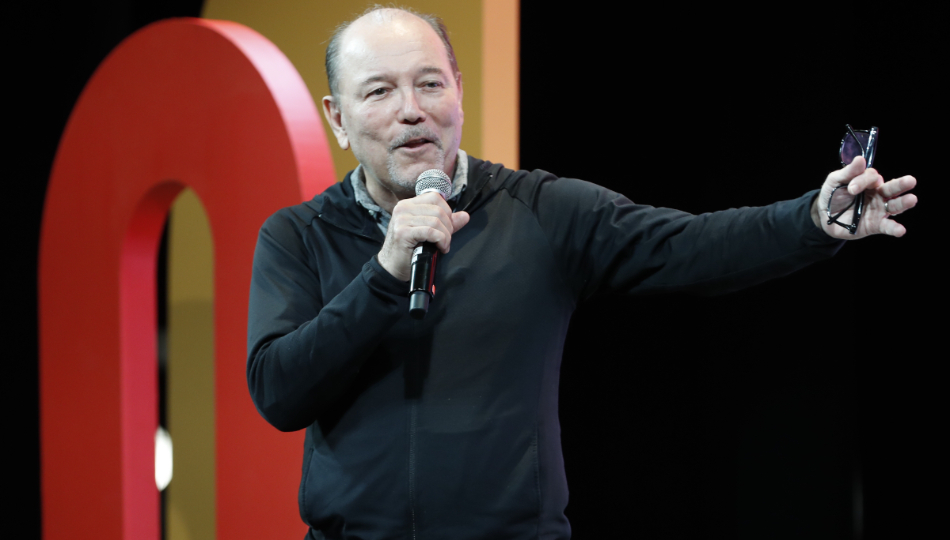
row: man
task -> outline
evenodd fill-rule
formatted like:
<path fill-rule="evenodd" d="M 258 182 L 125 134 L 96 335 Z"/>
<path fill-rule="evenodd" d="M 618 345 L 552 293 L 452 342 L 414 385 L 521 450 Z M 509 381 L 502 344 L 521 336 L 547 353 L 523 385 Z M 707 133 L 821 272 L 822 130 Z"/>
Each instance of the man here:
<path fill-rule="evenodd" d="M 567 497 L 557 414 L 558 373 L 565 334 L 574 306 L 594 293 L 635 294 L 680 290 L 722 293 L 781 275 L 833 254 L 842 240 L 878 233 L 902 236 L 904 227 L 886 217 L 914 207 L 913 177 L 886 182 L 861 159 L 830 175 L 819 193 L 773 205 L 696 216 L 634 204 L 622 196 L 581 181 L 557 178 L 542 171 L 514 171 L 466 155 L 459 147 L 462 123 L 462 82 L 447 35 L 440 23 L 397 9 L 374 9 L 338 31 L 327 50 L 327 69 L 332 94 L 323 99 L 324 112 L 340 145 L 353 151 L 361 166 L 312 201 L 277 212 L 262 228 L 255 257 L 250 306 L 248 380 L 253 399 L 262 416 L 280 430 L 307 429 L 299 504 L 311 538 L 570 538 L 570 527 L 564 515 Z M 408 317 L 408 280 L 412 249 L 428 240 L 442 251 L 437 276 L 438 293 L 425 320 Z M 867 191 L 867 205 L 856 236 L 827 221 L 819 209 L 835 187 L 845 182 L 851 194 Z M 437 168 L 454 180 L 449 202 L 433 193 L 415 197 L 414 182 L 422 171 Z"/>

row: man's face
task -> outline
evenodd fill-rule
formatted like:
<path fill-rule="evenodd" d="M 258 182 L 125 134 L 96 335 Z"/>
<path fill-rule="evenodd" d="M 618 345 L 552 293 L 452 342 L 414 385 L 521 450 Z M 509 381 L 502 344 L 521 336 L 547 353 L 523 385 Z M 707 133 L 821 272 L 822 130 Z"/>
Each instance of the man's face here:
<path fill-rule="evenodd" d="M 400 12 L 380 22 L 371 15 L 355 21 L 347 30 L 340 47 L 339 59 L 338 100 L 330 106 L 324 99 L 324 107 L 341 147 L 351 147 L 356 158 L 363 165 L 367 183 L 375 181 L 399 198 L 414 196 L 415 180 L 426 169 L 438 168 L 452 176 L 460 140 L 463 121 L 461 79 L 454 76 L 444 44 L 433 29 L 422 19 Z"/>

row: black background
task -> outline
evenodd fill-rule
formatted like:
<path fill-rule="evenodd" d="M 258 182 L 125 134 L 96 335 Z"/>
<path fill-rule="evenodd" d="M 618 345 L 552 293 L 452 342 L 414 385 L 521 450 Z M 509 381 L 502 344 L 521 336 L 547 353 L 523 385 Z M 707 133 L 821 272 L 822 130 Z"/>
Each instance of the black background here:
<path fill-rule="evenodd" d="M 937 373 L 936 331 L 943 326 L 944 274 L 934 261 L 945 177 L 937 162 L 947 153 L 929 142 L 947 118 L 938 79 L 949 48 L 936 35 L 935 13 L 869 5 L 804 10 L 785 4 L 763 10 L 675 7 L 625 11 L 553 9 L 548 2 L 522 1 L 521 166 L 594 181 L 641 202 L 699 213 L 793 198 L 819 186 L 827 173 L 838 167 L 836 152 L 846 124 L 882 129 L 877 166 L 887 179 L 910 173 L 919 179 L 920 208 L 900 218 L 910 231 L 903 239 L 872 238 L 844 247 L 835 258 L 788 277 L 734 295 L 713 298 L 663 297 L 597 300 L 581 307 L 573 319 L 562 367 L 560 414 L 571 499 L 567 510 L 577 538 L 854 538 L 915 537 L 937 525 L 939 508 L 927 488 L 944 476 L 936 434 L 946 423 L 937 411 L 942 383 Z"/>
<path fill-rule="evenodd" d="M 538 0 L 522 0 L 521 165 L 597 182 L 641 202 L 699 212 L 791 199 L 819 186 L 825 175 L 837 167 L 836 150 L 845 125 L 882 128 L 877 165 L 886 178 L 913 173 L 919 180 L 920 208 L 900 218 L 910 231 L 904 239 L 872 238 L 843 248 L 836 257 L 792 276 L 723 298 L 661 297 L 595 300 L 582 306 L 574 317 L 562 368 L 561 405 L 564 450 L 571 494 L 568 512 L 577 538 L 847 538 L 856 537 L 854 492 L 862 493 L 864 538 L 914 537 L 938 525 L 942 509 L 927 488 L 945 479 L 937 433 L 945 430 L 936 332 L 943 326 L 944 276 L 936 258 L 945 176 L 938 166 L 945 154 L 945 91 L 937 84 L 949 50 L 938 37 L 936 12 L 864 3 L 808 10 L 785 4 L 751 10 L 645 5 L 620 11 L 563 9 Z M 104 56 L 127 35 L 155 19 L 200 13 L 200 0 L 138 2 L 117 0 L 86 3 L 21 3 L 7 21 L 11 130 L 5 230 L 10 231 L 4 297 L 8 351 L 3 389 L 8 428 L 3 441 L 13 482 L 7 485 L 9 528 L 22 538 L 39 537 L 40 520 L 36 306 L 36 264 L 43 195 L 60 134 L 83 85 Z"/>

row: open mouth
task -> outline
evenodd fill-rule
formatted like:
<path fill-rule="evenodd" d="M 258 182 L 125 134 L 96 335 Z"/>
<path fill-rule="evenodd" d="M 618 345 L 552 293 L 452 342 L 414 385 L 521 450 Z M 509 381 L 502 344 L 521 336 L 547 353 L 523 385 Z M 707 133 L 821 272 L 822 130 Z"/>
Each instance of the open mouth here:
<path fill-rule="evenodd" d="M 414 126 L 404 132 L 392 142 L 390 151 L 394 151 L 401 148 L 410 151 L 420 150 L 425 148 L 430 144 L 441 150 L 442 145 L 437 135 L 431 131 L 422 127 Z"/>
<path fill-rule="evenodd" d="M 432 142 L 430 139 L 424 138 L 414 138 L 399 146 L 401 148 L 405 148 L 412 149 L 421 147 Z"/>

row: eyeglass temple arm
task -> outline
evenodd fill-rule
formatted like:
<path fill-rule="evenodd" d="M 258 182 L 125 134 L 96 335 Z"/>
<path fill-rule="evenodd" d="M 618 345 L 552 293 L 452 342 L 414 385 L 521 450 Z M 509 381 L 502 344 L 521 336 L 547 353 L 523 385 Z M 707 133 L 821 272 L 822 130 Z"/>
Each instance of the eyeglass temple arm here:
<path fill-rule="evenodd" d="M 872 127 L 869 131 L 869 138 L 866 146 L 860 144 L 860 140 L 849 123 L 845 125 L 851 135 L 858 144 L 859 148 L 861 148 L 862 154 L 866 161 L 866 167 L 869 168 L 873 166 L 873 163 L 876 145 L 876 139 L 878 135 L 878 127 Z"/>
<path fill-rule="evenodd" d="M 869 137 L 867 147 L 865 151 L 865 156 L 868 168 L 873 167 L 873 164 L 875 156 L 876 144 L 876 140 L 878 136 L 878 128 L 872 126 L 869 131 Z"/>
<path fill-rule="evenodd" d="M 869 131 L 868 143 L 866 147 L 863 151 L 866 161 L 866 167 L 869 168 L 873 167 L 877 142 L 876 141 L 879 131 L 876 126 L 872 126 Z M 855 201 L 854 217 L 852 221 L 853 227 L 848 229 L 851 234 L 856 234 L 857 230 L 857 226 L 860 221 L 863 214 L 865 199 L 865 193 L 861 192 L 856 196 Z"/>

